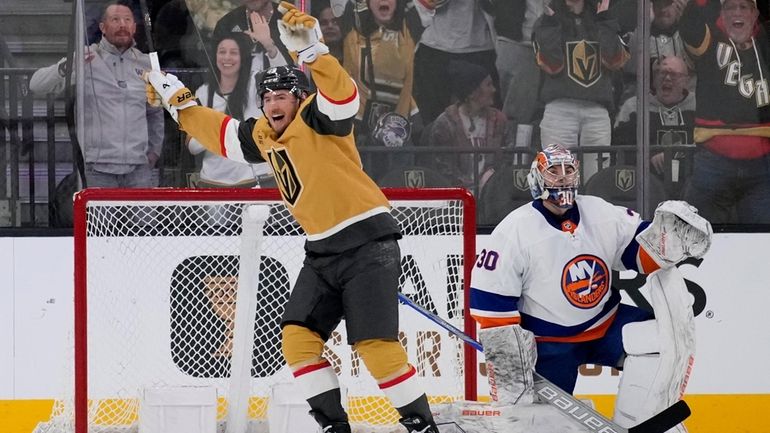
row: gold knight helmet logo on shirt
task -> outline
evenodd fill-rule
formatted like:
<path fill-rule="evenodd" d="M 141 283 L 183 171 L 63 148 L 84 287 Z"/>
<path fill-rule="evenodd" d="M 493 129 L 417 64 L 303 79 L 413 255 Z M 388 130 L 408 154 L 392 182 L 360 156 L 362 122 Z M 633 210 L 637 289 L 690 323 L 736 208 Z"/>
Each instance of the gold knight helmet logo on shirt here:
<path fill-rule="evenodd" d="M 602 74 L 600 60 L 600 50 L 599 43 L 595 41 L 590 41 L 583 40 L 567 42 L 567 56 L 568 76 L 574 81 L 584 87 L 590 87 L 600 79 Z"/>

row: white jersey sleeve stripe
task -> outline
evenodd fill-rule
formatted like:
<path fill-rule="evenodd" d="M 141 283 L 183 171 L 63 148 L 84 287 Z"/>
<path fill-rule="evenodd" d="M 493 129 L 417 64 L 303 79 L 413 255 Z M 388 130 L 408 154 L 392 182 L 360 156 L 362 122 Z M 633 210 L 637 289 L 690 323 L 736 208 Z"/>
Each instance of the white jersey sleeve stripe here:
<path fill-rule="evenodd" d="M 239 121 L 228 116 L 223 121 L 220 130 L 220 148 L 222 156 L 237 162 L 246 163 L 241 146 L 241 143 L 238 136 Z"/>
<path fill-rule="evenodd" d="M 344 100 L 334 100 L 325 95 L 322 91 L 318 90 L 316 99 L 319 111 L 326 115 L 333 121 L 348 119 L 356 115 L 359 111 L 360 101 L 358 90 L 354 83 L 354 93 Z"/>
<path fill-rule="evenodd" d="M 471 308 L 470 311 L 471 315 L 475 317 L 501 318 L 515 318 L 520 317 L 520 312 L 515 310 L 511 311 L 492 311 L 482 310 Z"/>

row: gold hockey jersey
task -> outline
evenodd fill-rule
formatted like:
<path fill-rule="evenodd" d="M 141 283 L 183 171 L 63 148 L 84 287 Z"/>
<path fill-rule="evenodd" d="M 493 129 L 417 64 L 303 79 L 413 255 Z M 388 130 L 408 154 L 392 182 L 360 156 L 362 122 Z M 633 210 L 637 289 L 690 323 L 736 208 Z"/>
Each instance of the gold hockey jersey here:
<path fill-rule="evenodd" d="M 415 44 L 405 23 L 402 30 L 398 31 L 381 27 L 371 34 L 369 43 L 371 51 L 372 71 L 367 60 L 366 38 L 355 29 L 350 31 L 344 40 L 344 67 L 355 80 L 361 94 L 361 103 L 356 119 L 366 122 L 368 128 L 373 128 L 380 115 L 390 111 L 395 112 L 407 118 L 416 114 L 418 110 L 412 95 L 413 85 L 413 64 Z"/>
<path fill-rule="evenodd" d="M 335 253 L 359 246 L 370 240 L 400 233 L 397 223 L 391 215 L 388 201 L 374 181 L 363 171 L 353 134 L 353 118 L 359 109 L 359 97 L 356 85 L 332 55 L 323 55 L 309 65 L 318 91 L 302 102 L 295 117 L 281 136 L 277 136 L 265 117 L 239 122 L 222 113 L 203 107 L 192 107 L 179 111 L 180 128 L 197 139 L 213 152 L 237 161 L 252 163 L 266 161 L 272 166 L 283 200 L 308 236 L 307 250 L 318 253 Z"/>

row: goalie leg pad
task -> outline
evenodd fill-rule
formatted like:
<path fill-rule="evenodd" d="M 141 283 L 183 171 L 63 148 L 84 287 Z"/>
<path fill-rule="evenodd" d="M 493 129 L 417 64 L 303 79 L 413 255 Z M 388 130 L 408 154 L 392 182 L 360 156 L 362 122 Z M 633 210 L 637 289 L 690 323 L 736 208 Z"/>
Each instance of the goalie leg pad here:
<path fill-rule="evenodd" d="M 653 395 L 659 394 L 661 390 L 655 390 L 651 389 L 660 370 L 672 369 L 672 365 L 661 365 L 661 358 L 659 354 L 659 345 L 656 320 L 630 323 L 623 327 L 623 345 L 627 355 L 623 364 L 623 373 L 620 379 L 619 389 L 615 406 L 614 421 L 621 426 L 630 427 L 638 424 L 648 417 L 647 412 L 642 410 L 648 399 Z"/>
<path fill-rule="evenodd" d="M 524 329 L 517 325 L 480 329 L 479 338 L 483 346 L 491 395 L 493 400 L 502 404 L 511 405 L 519 403 L 532 403 L 534 399 L 534 389 L 533 372 L 537 358 L 536 345 L 533 333 Z"/>
<path fill-rule="evenodd" d="M 623 327 L 623 343 L 627 356 L 624 362 L 615 411 L 615 420 L 620 426 L 631 427 L 654 415 L 682 398 L 691 370 L 695 351 L 694 324 L 692 309 L 692 296 L 688 293 L 683 279 L 676 268 L 654 272 L 649 279 L 650 293 L 656 320 L 631 323 Z M 686 432 L 685 426 L 681 425 L 672 430 L 678 432 Z"/>

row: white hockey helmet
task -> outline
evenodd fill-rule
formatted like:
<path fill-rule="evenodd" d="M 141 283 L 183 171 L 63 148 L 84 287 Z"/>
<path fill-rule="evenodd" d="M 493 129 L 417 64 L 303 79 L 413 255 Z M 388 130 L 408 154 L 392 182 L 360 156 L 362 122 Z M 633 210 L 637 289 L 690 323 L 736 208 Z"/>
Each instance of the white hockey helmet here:
<path fill-rule="evenodd" d="M 561 208 L 569 209 L 573 206 L 579 183 L 579 163 L 574 154 L 560 144 L 549 144 L 542 151 L 538 152 L 535 159 L 532 163 L 530 172 L 527 177 L 533 199 L 549 200 Z"/>

